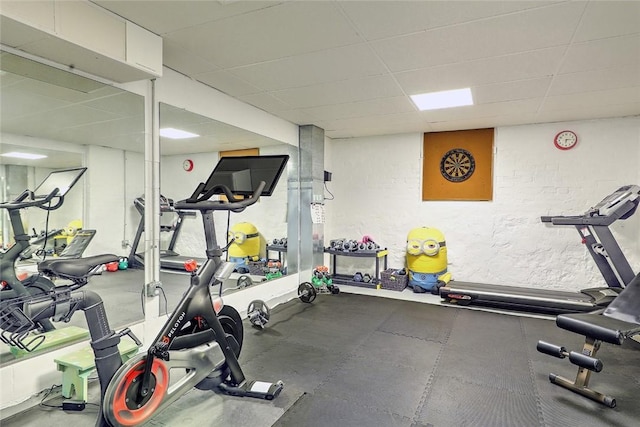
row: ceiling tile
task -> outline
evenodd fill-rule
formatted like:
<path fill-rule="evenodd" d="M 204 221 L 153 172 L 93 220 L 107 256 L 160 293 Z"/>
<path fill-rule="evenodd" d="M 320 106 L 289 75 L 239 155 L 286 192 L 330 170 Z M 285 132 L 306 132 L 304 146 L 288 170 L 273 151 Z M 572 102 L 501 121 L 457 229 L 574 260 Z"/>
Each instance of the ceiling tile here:
<path fill-rule="evenodd" d="M 340 104 L 328 105 L 303 109 L 303 111 L 321 120 L 334 120 L 344 118 L 371 116 L 375 116 L 411 112 L 415 112 L 416 108 L 406 96 L 400 97 L 376 99 L 359 102 L 355 102 Z"/>
<path fill-rule="evenodd" d="M 260 92 L 260 89 L 248 83 L 226 71 L 222 70 L 205 73 L 196 73 L 192 76 L 197 80 L 231 96 L 235 97 Z"/>
<path fill-rule="evenodd" d="M 385 98 L 404 94 L 392 77 L 385 75 L 381 76 L 365 77 L 360 79 L 336 81 L 315 85 L 282 90 L 273 92 L 275 96 L 294 107 L 304 108 L 332 104 L 336 104 L 359 101 L 363 101 L 368 99 Z"/>
<path fill-rule="evenodd" d="M 549 95 L 557 95 L 583 92 L 588 93 L 594 91 L 606 89 L 622 88 L 626 86 L 640 86 L 640 63 L 637 64 L 620 67 L 616 67 L 609 69 L 598 70 L 559 75 L 554 78 L 549 91 Z"/>
<path fill-rule="evenodd" d="M 0 117 L 3 129 L 7 126 L 11 127 L 10 120 L 20 117 L 28 116 L 53 109 L 58 108 L 62 105 L 68 105 L 69 102 L 62 100 L 58 100 L 52 97 L 43 96 L 37 93 L 29 92 L 24 90 L 25 85 L 19 84 L 8 87 L 2 87 L 2 96 L 0 96 L 0 110 L 2 113 Z"/>
<path fill-rule="evenodd" d="M 611 37 L 628 34 L 636 34 L 640 33 L 640 29 L 638 25 L 640 18 L 640 2 L 636 1 L 589 1 L 579 26 L 574 37 L 575 42 Z"/>
<path fill-rule="evenodd" d="M 459 120 L 452 120 L 429 123 L 434 132 L 474 129 L 492 128 L 502 126 L 511 126 L 531 123 L 535 123 L 536 119 L 535 113 L 520 114 L 507 115 L 503 115 L 481 118 L 471 118 Z"/>
<path fill-rule="evenodd" d="M 529 99 L 510 101 L 499 102 L 462 107 L 428 111 L 423 112 L 425 119 L 429 122 L 435 122 L 495 117 L 503 115 L 509 115 L 516 111 L 522 114 L 526 114 L 535 113 L 538 109 L 542 99 Z"/>
<path fill-rule="evenodd" d="M 541 111 L 577 109 L 585 109 L 585 106 L 611 105 L 640 103 L 640 82 L 637 86 L 595 91 L 566 94 L 555 96 L 548 96 L 545 100 L 542 106 Z M 635 113 L 640 115 L 640 110 Z"/>
<path fill-rule="evenodd" d="M 306 54 L 229 70 L 233 74 L 264 90 L 270 91 L 318 84 L 338 80 L 344 80 L 383 74 L 387 71 L 367 45 L 361 44 Z"/>
<path fill-rule="evenodd" d="M 204 23 L 218 20 L 273 6 L 280 3 L 272 1 L 229 2 L 223 3 L 217 1 L 193 1 L 177 0 L 173 1 L 165 0 L 160 1 L 140 0 L 135 1 L 125 0 L 92 0 L 92 2 L 112 11 L 145 28 L 159 35 Z"/>
<path fill-rule="evenodd" d="M 275 111 L 273 114 L 283 119 L 295 124 L 302 125 L 317 123 L 317 119 L 302 111 L 298 109 L 292 109 L 288 110 Z"/>
<path fill-rule="evenodd" d="M 640 114 L 640 101 L 633 103 L 609 104 L 594 104 L 575 106 L 565 109 L 559 109 L 549 110 L 543 109 L 537 116 L 538 122 L 544 123 L 566 121 L 580 121 L 592 119 L 597 119 L 618 117 L 637 116 Z"/>
<path fill-rule="evenodd" d="M 164 65 L 185 75 L 195 75 L 208 72 L 211 72 L 219 69 L 218 67 L 202 58 L 199 54 L 190 51 L 184 48 L 170 39 L 165 38 L 163 41 L 163 65 Z"/>
<path fill-rule="evenodd" d="M 413 33 L 431 29 L 463 23 L 521 10 L 529 9 L 547 5 L 554 2 L 516 1 L 510 2 L 496 1 L 405 1 L 399 6 L 397 2 L 389 1 L 340 1 L 339 5 L 367 40 L 372 40 Z"/>
<path fill-rule="evenodd" d="M 280 5 L 241 15 L 234 18 L 204 24 L 170 33 L 167 37 L 190 51 L 202 52 L 202 57 L 222 68 L 233 67 L 282 58 L 300 54 L 358 43 L 363 41 L 346 19 L 337 9 L 332 2 L 288 2 Z"/>
<path fill-rule="evenodd" d="M 52 138 L 61 141 L 71 142 L 83 145 L 87 144 L 87 141 L 93 141 L 93 143 L 104 142 L 106 146 L 111 146 L 109 140 L 118 138 L 124 140 L 129 138 L 131 144 L 142 135 L 142 146 L 144 146 L 144 120 L 140 117 L 127 117 L 111 120 L 89 122 L 81 125 L 66 127 L 62 129 L 54 131 L 50 134 Z M 126 148 L 126 144 L 122 147 Z"/>
<path fill-rule="evenodd" d="M 466 62 L 397 73 L 394 76 L 406 94 L 411 94 L 475 86 L 493 83 L 521 80 L 552 75 L 557 68 L 565 51 L 564 47 L 557 47 L 528 52 L 489 58 Z"/>
<path fill-rule="evenodd" d="M 543 8 L 529 10 L 518 13 L 425 32 L 371 43 L 390 70 L 395 71 L 403 71 L 502 55 L 568 44 L 578 22 L 582 8 L 582 4 L 570 2 Z"/>
<path fill-rule="evenodd" d="M 484 104 L 507 101 L 534 98 L 543 98 L 546 94 L 552 79 L 550 76 L 545 78 L 535 79 L 492 84 L 482 86 L 472 87 L 473 100 L 475 104 Z"/>
<path fill-rule="evenodd" d="M 627 36 L 615 37 L 593 41 L 574 44 L 570 46 L 563 61 L 560 73 L 570 73 L 580 71 L 593 70 L 631 64 L 640 64 L 640 34 Z"/>
<path fill-rule="evenodd" d="M 423 124 L 426 128 L 429 122 L 421 112 L 415 111 L 410 113 L 400 114 L 393 114 L 370 117 L 362 117 L 346 118 L 328 121 L 318 121 L 325 126 L 325 130 L 333 131 L 338 130 L 361 129 L 365 128 L 372 129 L 379 129 L 386 126 L 397 125 L 408 125 Z"/>
<path fill-rule="evenodd" d="M 140 123 L 144 124 L 144 100 L 142 96 L 124 91 L 122 91 L 111 96 L 101 97 L 85 102 L 82 104 L 92 108 L 106 111 L 117 115 L 121 117 L 137 117 L 140 121 Z"/>
<path fill-rule="evenodd" d="M 290 105 L 271 95 L 267 93 L 259 93 L 243 96 L 237 98 L 241 100 L 262 109 L 266 111 L 278 111 L 285 110 L 291 108 Z"/>

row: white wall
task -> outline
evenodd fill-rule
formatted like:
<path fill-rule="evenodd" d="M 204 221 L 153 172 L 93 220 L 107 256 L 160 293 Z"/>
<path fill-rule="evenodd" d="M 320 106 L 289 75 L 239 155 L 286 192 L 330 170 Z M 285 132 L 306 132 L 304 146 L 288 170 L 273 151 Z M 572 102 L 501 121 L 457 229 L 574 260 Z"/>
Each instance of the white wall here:
<path fill-rule="evenodd" d="M 637 164 L 640 153 L 640 117 L 507 127 L 496 129 L 494 165 L 494 197 L 492 202 L 421 202 L 422 134 L 410 134 L 331 140 L 327 168 L 333 172 L 333 181 L 327 184 L 337 199 L 327 202 L 326 242 L 334 238 L 360 239 L 365 233 L 390 250 L 389 265 L 394 268 L 403 267 L 407 233 L 415 227 L 428 226 L 440 229 L 446 236 L 450 269 L 455 280 L 574 290 L 604 283 L 598 270 L 574 227 L 551 227 L 540 222 L 540 216 L 551 214 L 562 215 L 581 214 L 620 186 L 640 182 Z M 612 225 L 613 232 L 635 271 L 640 271 L 640 214 Z M 555 133 L 570 128 L 579 134 L 579 144 L 570 151 L 557 151 L 552 142 Z"/>
<path fill-rule="evenodd" d="M 132 240 L 139 219 L 133 211 L 133 199 L 144 192 L 143 171 L 143 158 L 141 154 L 127 152 L 117 149 L 98 146 L 87 146 L 86 164 L 88 168 L 86 175 L 86 194 L 87 198 L 85 228 L 94 229 L 98 232 L 85 252 L 86 256 L 105 253 L 110 253 L 125 256 L 128 250 L 122 247 L 122 239 Z"/>
<path fill-rule="evenodd" d="M 125 165 L 124 190 L 122 193 L 124 208 L 124 227 L 121 232 L 122 234 L 121 239 L 126 241 L 132 245 L 136 231 L 142 217 L 134 206 L 134 199 L 144 195 L 144 154 L 140 153 L 128 151 L 124 153 L 125 159 Z M 119 247 L 114 249 L 119 253 L 128 254 L 130 247 L 124 248 Z"/>

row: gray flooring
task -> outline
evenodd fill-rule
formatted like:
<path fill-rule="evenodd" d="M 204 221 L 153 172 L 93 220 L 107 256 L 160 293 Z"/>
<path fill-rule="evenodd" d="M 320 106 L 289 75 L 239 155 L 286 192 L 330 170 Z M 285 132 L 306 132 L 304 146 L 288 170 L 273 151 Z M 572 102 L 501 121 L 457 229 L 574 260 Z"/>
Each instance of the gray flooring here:
<path fill-rule="evenodd" d="M 557 329 L 552 321 L 352 294 L 321 295 L 310 305 L 296 300 L 275 308 L 267 328 L 260 330 L 245 324 L 245 340 L 240 360 L 247 377 L 268 380 L 282 379 L 286 384 L 282 395 L 273 402 L 236 398 L 194 390 L 146 424 L 165 426 L 315 427 L 382 426 L 415 427 L 438 426 L 638 426 L 640 418 L 640 353 L 632 341 L 622 347 L 604 345 L 599 354 L 605 364 L 604 370 L 591 378 L 592 387 L 617 397 L 618 407 L 610 409 L 554 385 L 547 380 L 550 371 L 573 379 L 577 369 L 567 361 L 539 354 L 534 347 L 539 338 L 578 350 L 582 342 L 579 336 Z M 91 405 L 85 412 L 65 413 L 60 410 L 38 407 L 1 422 L 3 427 L 44 425 L 53 426 L 92 426 L 97 408 Z M 92 396 L 95 404 L 96 385 L 92 383 Z"/>

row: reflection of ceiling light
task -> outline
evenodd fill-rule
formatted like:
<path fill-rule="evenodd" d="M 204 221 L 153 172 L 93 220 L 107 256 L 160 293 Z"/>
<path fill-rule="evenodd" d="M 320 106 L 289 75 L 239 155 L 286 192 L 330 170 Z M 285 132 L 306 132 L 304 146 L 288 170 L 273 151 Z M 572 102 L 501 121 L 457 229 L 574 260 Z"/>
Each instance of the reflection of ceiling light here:
<path fill-rule="evenodd" d="M 440 109 L 463 106 L 473 105 L 473 101 L 470 88 L 463 88 L 465 89 L 451 90 L 414 95 L 410 96 L 412 100 L 421 111 L 428 110 Z"/>
<path fill-rule="evenodd" d="M 161 128 L 160 131 L 160 136 L 172 139 L 183 139 L 196 137 L 201 136 L 196 134 L 182 130 L 173 128 Z"/>
<path fill-rule="evenodd" d="M 14 152 L 11 152 L 7 153 L 1 154 L 2 156 L 9 157 L 25 159 L 33 160 L 42 159 L 47 157 L 46 155 L 34 154 L 30 153 Z"/>

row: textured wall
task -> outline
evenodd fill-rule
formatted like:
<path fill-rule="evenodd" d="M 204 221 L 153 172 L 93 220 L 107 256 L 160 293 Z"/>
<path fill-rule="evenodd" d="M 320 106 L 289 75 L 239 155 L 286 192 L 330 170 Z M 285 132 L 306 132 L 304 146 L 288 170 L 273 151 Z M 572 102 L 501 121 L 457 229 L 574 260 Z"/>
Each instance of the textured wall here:
<path fill-rule="evenodd" d="M 439 228 L 446 235 L 451 273 L 456 280 L 562 289 L 579 289 L 604 283 L 598 270 L 573 227 L 553 227 L 540 223 L 540 215 L 580 215 L 621 185 L 639 183 L 638 161 L 640 154 L 640 117 L 603 120 L 505 127 L 496 130 L 494 164 L 494 199 L 490 202 L 421 202 L 421 133 L 333 140 L 326 151 L 327 169 L 333 172 L 333 180 L 328 185 L 336 200 L 326 201 L 327 221 L 325 241 L 335 238 L 359 238 L 366 234 L 390 250 L 389 263 L 390 267 L 403 267 L 406 235 L 414 227 L 427 226 Z M 612 226 L 613 232 L 635 271 L 640 270 L 640 213 L 625 221 L 619 221 Z M 552 142 L 555 133 L 565 129 L 573 129 L 580 137 L 578 147 L 566 152 L 555 149 Z M 340 259 L 343 267 L 363 270 L 363 266 L 350 259 Z"/>

